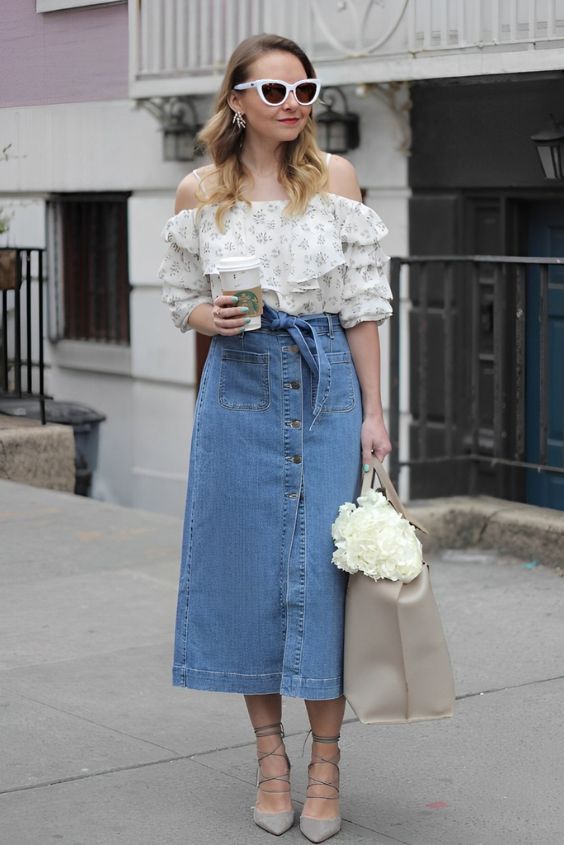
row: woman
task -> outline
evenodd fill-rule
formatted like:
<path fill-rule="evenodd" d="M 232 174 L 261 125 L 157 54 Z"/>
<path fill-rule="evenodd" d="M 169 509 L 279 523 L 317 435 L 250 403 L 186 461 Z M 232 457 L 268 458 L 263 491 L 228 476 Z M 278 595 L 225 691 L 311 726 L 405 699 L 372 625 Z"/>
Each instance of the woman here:
<path fill-rule="evenodd" d="M 243 693 L 257 740 L 257 792 L 254 821 L 277 836 L 293 825 L 288 758 L 285 753 L 281 720 L 281 694 L 304 698 L 313 736 L 308 788 L 299 827 L 310 841 L 321 842 L 340 830 L 338 744 L 345 704 L 342 689 L 343 616 L 346 576 L 332 564 L 331 526 L 341 504 L 358 496 L 361 458 L 385 457 L 391 449 L 383 418 L 380 393 L 378 324 L 391 313 L 389 287 L 381 269 L 386 259 L 377 242 L 388 231 L 375 213 L 363 205 L 354 169 L 344 158 L 322 154 L 315 142 L 312 106 L 320 90 L 312 64 L 296 43 L 274 35 L 257 35 L 240 43 L 229 62 L 214 113 L 200 135 L 214 163 L 189 174 L 178 187 L 176 213 L 163 232 L 169 247 L 159 273 L 175 325 L 213 337 L 198 395 L 193 429 L 178 605 L 173 682 L 178 686 Z M 245 331 L 247 310 L 217 288 L 216 264 L 220 257 L 257 254 L 265 304 L 260 330 Z"/>

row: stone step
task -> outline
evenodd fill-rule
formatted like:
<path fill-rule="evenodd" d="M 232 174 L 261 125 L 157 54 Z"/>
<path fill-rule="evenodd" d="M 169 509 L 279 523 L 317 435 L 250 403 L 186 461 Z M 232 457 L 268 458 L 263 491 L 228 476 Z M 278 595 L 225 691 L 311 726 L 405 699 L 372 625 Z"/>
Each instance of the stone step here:
<path fill-rule="evenodd" d="M 55 424 L 42 425 L 39 421 L 21 417 L 0 414 L 0 478 L 38 487 L 73 493 L 75 485 L 75 447 L 72 427 Z"/>

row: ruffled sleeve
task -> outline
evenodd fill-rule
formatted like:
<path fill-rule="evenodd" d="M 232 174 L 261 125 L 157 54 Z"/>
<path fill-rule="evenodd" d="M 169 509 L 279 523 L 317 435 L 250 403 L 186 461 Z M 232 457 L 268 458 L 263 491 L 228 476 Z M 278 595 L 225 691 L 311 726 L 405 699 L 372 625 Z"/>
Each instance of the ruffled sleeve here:
<path fill-rule="evenodd" d="M 361 322 L 372 321 L 380 324 L 392 314 L 392 293 L 384 271 L 385 264 L 390 260 L 380 247 L 380 240 L 388 234 L 388 229 L 376 212 L 359 202 L 339 197 L 336 207 L 337 218 L 341 225 L 340 229 L 342 246 L 346 261 L 342 305 L 339 316 L 343 328 L 351 328 Z"/>
<path fill-rule="evenodd" d="M 162 283 L 162 301 L 168 305 L 174 324 L 184 332 L 189 330 L 188 318 L 195 307 L 203 303 L 212 303 L 212 296 L 209 278 L 204 273 L 200 259 L 199 237 L 195 210 L 185 210 L 169 219 L 162 232 L 162 238 L 167 242 L 167 249 L 157 274 Z"/>

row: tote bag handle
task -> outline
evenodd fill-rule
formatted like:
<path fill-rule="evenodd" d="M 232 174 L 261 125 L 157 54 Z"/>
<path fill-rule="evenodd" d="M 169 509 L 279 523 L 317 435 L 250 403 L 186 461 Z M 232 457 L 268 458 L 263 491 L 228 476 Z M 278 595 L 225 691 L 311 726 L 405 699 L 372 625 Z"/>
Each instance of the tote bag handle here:
<path fill-rule="evenodd" d="M 411 516 L 410 516 L 402 503 L 396 490 L 389 476 L 382 463 L 377 457 L 373 456 L 370 462 L 371 463 L 373 472 L 369 472 L 364 474 L 361 492 L 362 496 L 366 495 L 368 491 L 373 485 L 375 473 L 379 480 L 382 491 L 390 503 L 398 513 L 402 514 L 412 526 L 423 533 L 428 534 L 427 529 L 420 523 Z"/>

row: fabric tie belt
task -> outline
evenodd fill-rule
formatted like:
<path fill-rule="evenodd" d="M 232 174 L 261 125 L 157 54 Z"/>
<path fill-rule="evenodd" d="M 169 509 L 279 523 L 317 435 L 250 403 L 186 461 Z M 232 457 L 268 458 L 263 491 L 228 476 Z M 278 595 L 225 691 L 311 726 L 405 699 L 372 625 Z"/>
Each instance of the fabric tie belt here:
<path fill-rule="evenodd" d="M 309 430 L 313 427 L 321 412 L 330 390 L 331 380 L 331 366 L 319 340 L 319 335 L 314 326 L 308 322 L 308 318 L 291 315 L 283 311 L 279 311 L 264 303 L 262 318 L 262 327 L 274 330 L 286 330 L 295 343 L 313 375 L 317 377 L 316 401 L 313 411 L 313 421 Z M 317 361 L 306 340 L 306 336 L 313 340 L 317 356 Z"/>

